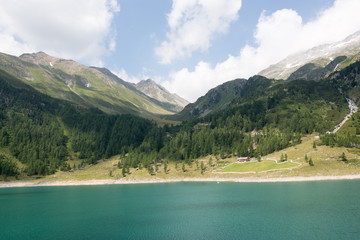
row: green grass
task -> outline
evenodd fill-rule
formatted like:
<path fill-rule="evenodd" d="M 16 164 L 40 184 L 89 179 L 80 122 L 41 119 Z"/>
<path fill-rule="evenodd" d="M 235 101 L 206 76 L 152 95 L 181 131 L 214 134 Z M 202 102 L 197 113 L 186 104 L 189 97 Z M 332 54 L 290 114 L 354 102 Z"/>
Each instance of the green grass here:
<path fill-rule="evenodd" d="M 199 167 L 202 161 L 206 168 L 205 172 L 201 175 L 201 168 L 196 166 L 196 162 L 186 166 L 186 171 L 182 172 L 182 162 L 176 167 L 174 162 L 169 162 L 168 167 L 168 173 L 164 172 L 162 164 L 159 164 L 159 170 L 154 175 L 150 175 L 145 168 L 139 169 L 130 168 L 131 173 L 124 178 L 121 169 L 117 169 L 117 164 L 120 159 L 118 155 L 109 159 L 103 160 L 94 165 L 87 165 L 80 169 L 72 170 L 68 172 L 59 171 L 53 175 L 45 176 L 29 176 L 24 175 L 20 176 L 20 180 L 49 181 L 76 181 L 98 179 L 106 179 L 111 180 L 123 179 L 124 181 L 139 180 L 166 180 L 188 178 L 248 178 L 273 178 L 296 177 L 327 176 L 334 176 L 360 174 L 360 149 L 352 148 L 339 147 L 317 146 L 316 150 L 313 147 L 313 141 L 320 142 L 315 134 L 302 137 L 302 143 L 262 157 L 263 162 L 236 163 L 236 157 L 216 160 L 216 156 L 208 156 L 203 158 L 197 159 Z M 280 160 L 281 155 L 286 153 L 290 162 L 278 164 L 275 162 Z M 304 159 L 305 154 L 313 159 L 315 166 L 309 166 Z M 78 165 L 81 161 L 74 156 L 73 160 L 68 161 L 71 167 L 75 164 Z M 349 161 L 346 163 L 338 160 L 343 151 Z M 209 158 L 212 157 L 213 166 L 209 166 Z M 0 148 L 0 152 L 2 150 L 6 152 L 9 150 Z M 15 178 L 11 177 L 7 180 L 15 180 Z M 112 177 L 108 174 L 112 170 Z"/>
<path fill-rule="evenodd" d="M 56 98 L 66 100 L 85 107 L 96 107 L 107 113 L 114 114 L 125 113 L 136 114 L 148 118 L 159 118 L 158 115 L 166 115 L 173 114 L 163 107 L 143 96 L 143 95 L 112 80 L 99 71 L 71 61 L 64 61 L 60 60 L 54 63 L 54 68 L 41 65 L 37 66 L 32 64 L 27 64 L 16 58 L 12 58 L 6 55 L 1 54 L 5 58 L 7 62 L 11 63 L 9 69 L 2 67 L 6 71 L 14 74 L 26 84 L 31 86 L 41 92 Z M 85 78 L 90 84 L 90 88 L 88 88 L 81 82 L 81 78 Z M 71 79 L 73 83 L 69 87 L 62 79 Z M 24 76 L 30 76 L 33 80 L 25 80 Z"/>
<path fill-rule="evenodd" d="M 226 167 L 219 171 L 220 172 L 262 172 L 272 170 L 284 169 L 289 168 L 293 168 L 298 166 L 301 165 L 297 163 L 287 162 L 281 163 L 279 164 L 274 161 L 268 160 L 264 160 L 266 161 L 258 162 L 254 162 L 238 163 L 234 163 Z"/>
<path fill-rule="evenodd" d="M 229 161 L 224 160 L 221 160 L 217 161 L 217 168 L 219 168 L 224 167 L 230 163 Z"/>
<path fill-rule="evenodd" d="M 355 62 L 360 60 L 360 54 L 356 54 L 354 55 L 349 57 L 340 63 L 337 69 L 338 71 L 343 69 Z"/>

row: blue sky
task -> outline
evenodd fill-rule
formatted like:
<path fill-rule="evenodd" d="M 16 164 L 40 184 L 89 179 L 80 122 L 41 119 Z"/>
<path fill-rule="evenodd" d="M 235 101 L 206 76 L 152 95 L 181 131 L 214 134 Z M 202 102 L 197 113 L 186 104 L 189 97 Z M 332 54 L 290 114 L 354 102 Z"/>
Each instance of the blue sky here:
<path fill-rule="evenodd" d="M 191 58 L 182 59 L 175 61 L 171 64 L 159 64 L 159 60 L 155 54 L 154 49 L 165 37 L 168 30 L 167 15 L 171 11 L 172 0 L 154 0 L 150 1 L 138 0 L 118 0 L 121 10 L 116 15 L 114 19 L 114 23 L 117 34 L 116 46 L 116 51 L 112 53 L 105 59 L 104 64 L 108 67 L 115 71 L 120 71 L 121 68 L 125 69 L 127 73 L 136 76 L 140 79 L 143 75 L 151 77 L 160 76 L 165 76 L 171 71 L 175 71 L 186 66 L 191 69 L 200 61 L 205 61 L 215 64 L 218 62 L 226 60 L 229 54 L 236 55 L 244 44 L 256 45 L 253 36 L 256 25 L 263 10 L 270 14 L 280 9 L 287 8 L 296 10 L 303 18 L 305 22 L 316 17 L 318 12 L 330 6 L 334 2 L 330 0 L 251 0 L 242 1 L 242 6 L 239 12 L 238 20 L 231 23 L 229 31 L 216 37 L 212 42 L 211 46 L 206 52 L 198 51 L 194 52 Z"/>
<path fill-rule="evenodd" d="M 194 101 L 210 89 L 224 82 L 237 78 L 247 78 L 290 55 L 321 44 L 339 41 L 360 29 L 359 0 L 150 0 L 26 0 L 1 0 L 0 5 L 0 52 L 17 55 L 27 52 L 43 51 L 56 57 L 76 60 L 86 65 L 105 66 L 126 81 L 136 82 L 147 78 L 151 78 L 164 86 L 170 91 L 176 93 L 190 101 Z"/>

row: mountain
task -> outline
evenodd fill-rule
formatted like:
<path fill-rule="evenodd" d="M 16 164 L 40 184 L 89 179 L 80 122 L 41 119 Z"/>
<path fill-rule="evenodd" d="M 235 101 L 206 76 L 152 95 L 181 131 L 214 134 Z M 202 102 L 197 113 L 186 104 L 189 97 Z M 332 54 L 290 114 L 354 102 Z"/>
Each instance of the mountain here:
<path fill-rule="evenodd" d="M 234 104 L 237 104 L 242 102 L 251 100 L 258 96 L 262 94 L 265 88 L 269 87 L 272 81 L 261 76 L 255 76 L 248 79 L 237 79 L 230 81 L 224 83 L 208 91 L 208 93 L 201 97 L 194 103 L 188 105 L 180 112 L 174 115 L 168 117 L 169 119 L 180 120 L 189 120 L 194 118 L 203 117 L 207 116 L 207 115 L 227 108 Z"/>
<path fill-rule="evenodd" d="M 16 175 L 18 171 L 31 175 L 42 175 L 51 174 L 60 169 L 70 169 L 68 161 L 74 159 L 90 164 L 96 163 L 98 159 L 122 153 L 140 145 L 146 136 L 156 128 L 156 124 L 149 120 L 128 114 L 116 115 L 111 115 L 94 108 L 84 108 L 67 101 L 54 98 L 40 92 L 4 71 L 0 70 L 0 175 L 5 170 L 10 175 Z M 19 171 L 12 163 L 9 172 L 9 162 L 21 162 Z"/>
<path fill-rule="evenodd" d="M 192 105 L 185 107 L 184 111 L 193 106 L 192 111 L 188 111 L 188 121 L 176 126 L 158 126 L 151 121 L 130 114 L 114 115 L 105 113 L 95 108 L 86 107 L 67 101 L 51 97 L 38 91 L 23 80 L 0 70 L 0 169 L 5 176 L 45 175 L 54 173 L 60 169 L 64 171 L 83 169 L 86 164 L 94 164 L 100 159 L 109 158 L 115 155 L 120 155 L 116 168 L 122 168 L 122 176 L 133 173 L 128 169 L 145 168 L 151 175 L 155 175 L 160 164 L 165 165 L 169 161 L 191 164 L 197 158 L 213 155 L 223 158 L 230 156 L 240 156 L 259 157 L 301 143 L 301 137 L 314 132 L 324 134 L 343 120 L 348 111 L 347 97 L 355 98 L 360 96 L 360 63 L 357 62 L 318 81 L 306 80 L 279 81 L 257 76 L 247 79 L 238 79 L 218 86 Z M 360 142 L 355 134 L 333 139 L 348 146 L 359 146 Z M 331 143 L 331 137 L 326 141 Z"/>
<path fill-rule="evenodd" d="M 346 56 L 340 56 L 335 58 L 335 59 L 325 66 L 324 67 L 318 64 L 310 63 L 308 63 L 301 67 L 290 75 L 287 79 L 288 80 L 300 79 L 307 80 L 319 80 L 329 75 L 338 68 L 339 64 L 347 58 Z"/>
<path fill-rule="evenodd" d="M 322 45 L 313 48 L 304 52 L 292 55 L 288 57 L 276 64 L 272 65 L 258 73 L 258 74 L 268 78 L 279 79 L 293 79 L 299 77 L 304 79 L 308 79 L 314 77 L 318 79 L 319 77 L 323 77 L 336 70 L 340 70 L 359 60 L 360 60 L 360 31 L 349 36 L 343 40 L 335 43 Z"/>
<path fill-rule="evenodd" d="M 340 91 L 340 93 L 345 94 L 352 99 L 358 103 L 356 104 L 360 104 L 360 61 L 357 62 L 352 64 L 348 67 L 341 70 L 342 71 L 337 71 L 328 76 L 328 80 L 330 83 L 332 85 Z"/>
<path fill-rule="evenodd" d="M 185 106 L 189 104 L 189 102 L 176 94 L 173 94 L 163 87 L 157 84 L 157 83 L 150 79 L 146 80 L 142 80 L 134 86 L 140 91 L 144 93 L 150 97 L 159 101 L 167 105 L 166 109 L 172 112 L 180 112 Z"/>
<path fill-rule="evenodd" d="M 12 56 L 0 53 L 0 68 L 41 92 L 56 98 L 66 100 L 84 107 L 94 107 L 111 114 L 124 114 L 128 113 L 155 119 L 158 115 L 166 115 L 174 113 L 166 105 L 159 101 L 146 95 L 131 84 L 119 78 L 108 70 L 103 68 L 88 67 L 74 61 L 56 58 L 41 52 L 30 54 L 24 54 L 19 57 Z"/>
<path fill-rule="evenodd" d="M 208 93 L 202 97 L 198 98 L 196 102 L 188 104 L 182 111 L 177 114 L 173 116 L 168 116 L 172 119 L 183 120 L 188 120 L 192 118 L 203 117 L 212 112 L 222 109 L 226 108 L 231 102 L 235 98 L 239 95 L 243 86 L 247 80 L 245 79 L 235 79 L 237 80 L 230 81 L 216 87 L 208 91 Z"/>
<path fill-rule="evenodd" d="M 327 78 L 318 81 L 308 80 L 278 81 L 260 76 L 255 76 L 247 80 L 239 79 L 225 83 L 211 90 L 204 96 L 200 98 L 194 103 L 185 107 L 183 111 L 170 117 L 178 117 L 186 120 L 176 129 L 166 129 L 169 133 L 164 134 L 165 142 L 160 150 L 149 147 L 151 142 L 142 145 L 136 151 L 129 153 L 127 161 L 132 161 L 137 158 L 143 161 L 151 161 L 151 155 L 158 151 L 158 158 L 170 159 L 176 161 L 183 161 L 190 164 L 194 159 L 203 158 L 210 155 L 219 157 L 223 159 L 229 156 L 240 156 L 259 157 L 301 143 L 301 137 L 314 132 L 324 134 L 328 131 L 333 130 L 336 125 L 341 122 L 349 111 L 346 99 L 349 95 L 348 87 L 340 90 L 343 83 L 339 79 L 348 79 L 347 85 L 357 84 L 353 77 L 358 75 L 357 66 L 353 64 L 341 71 L 341 77 L 335 78 L 334 72 Z"/>

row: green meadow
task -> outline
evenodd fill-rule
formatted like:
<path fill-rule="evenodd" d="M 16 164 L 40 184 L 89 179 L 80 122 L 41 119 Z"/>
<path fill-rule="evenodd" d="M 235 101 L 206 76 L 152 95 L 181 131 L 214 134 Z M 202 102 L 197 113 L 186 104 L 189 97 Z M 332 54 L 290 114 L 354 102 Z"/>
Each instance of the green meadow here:
<path fill-rule="evenodd" d="M 266 160 L 264 161 L 258 162 L 254 162 L 236 163 L 238 162 L 233 163 L 218 171 L 219 172 L 262 172 L 275 170 L 284 169 L 288 169 L 300 166 L 300 164 L 298 163 L 288 162 L 278 163 L 275 161 L 270 160 Z"/>

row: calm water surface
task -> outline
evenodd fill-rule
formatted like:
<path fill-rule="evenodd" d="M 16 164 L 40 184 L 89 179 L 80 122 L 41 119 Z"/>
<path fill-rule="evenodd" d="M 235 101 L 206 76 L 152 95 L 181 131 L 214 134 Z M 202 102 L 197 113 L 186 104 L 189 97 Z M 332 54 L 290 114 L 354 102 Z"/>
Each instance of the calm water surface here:
<path fill-rule="evenodd" d="M 0 239 L 338 239 L 360 239 L 360 180 L 347 181 L 284 183 L 182 183 L 94 186 L 45 187 L 0 189 Z"/>

